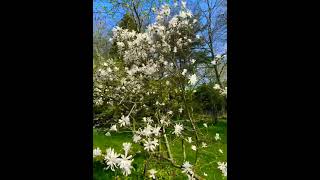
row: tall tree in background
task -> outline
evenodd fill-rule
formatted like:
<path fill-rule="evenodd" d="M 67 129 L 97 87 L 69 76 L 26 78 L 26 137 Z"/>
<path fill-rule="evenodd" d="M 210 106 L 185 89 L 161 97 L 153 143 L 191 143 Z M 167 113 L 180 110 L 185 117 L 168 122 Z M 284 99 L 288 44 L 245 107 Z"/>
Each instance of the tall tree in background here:
<path fill-rule="evenodd" d="M 204 48 L 208 53 L 208 57 L 211 62 L 208 67 L 211 72 L 207 72 L 207 74 L 215 76 L 215 83 L 219 84 L 221 88 L 225 86 L 223 82 L 225 78 L 226 69 L 227 63 L 226 52 L 226 48 L 221 52 L 221 49 L 219 56 L 217 51 L 218 47 L 226 47 L 227 34 L 227 0 L 204 0 L 204 4 L 202 1 L 198 3 L 198 7 L 201 13 L 201 18 L 203 23 L 203 27 L 202 36 L 204 40 L 206 45 Z M 208 79 L 213 79 L 212 77 Z"/>
<path fill-rule="evenodd" d="M 125 14 L 129 14 L 133 19 L 135 23 L 137 26 L 137 32 L 142 32 L 142 31 L 146 26 L 146 25 L 150 24 L 152 17 L 153 19 L 152 12 L 153 8 L 158 7 L 162 4 L 162 1 L 156 0 L 96 0 L 95 3 L 99 3 L 100 5 L 94 11 L 94 13 L 105 13 L 111 16 L 111 17 L 116 16 L 121 17 L 125 15 Z"/>
<path fill-rule="evenodd" d="M 130 14 L 131 13 L 126 13 L 120 21 L 119 20 L 118 26 L 124 29 L 127 29 L 131 31 L 137 31 L 138 27 L 134 19 Z M 116 43 L 118 42 L 115 41 L 114 40 L 109 52 L 109 56 L 116 59 L 119 59 L 118 49 Z"/>

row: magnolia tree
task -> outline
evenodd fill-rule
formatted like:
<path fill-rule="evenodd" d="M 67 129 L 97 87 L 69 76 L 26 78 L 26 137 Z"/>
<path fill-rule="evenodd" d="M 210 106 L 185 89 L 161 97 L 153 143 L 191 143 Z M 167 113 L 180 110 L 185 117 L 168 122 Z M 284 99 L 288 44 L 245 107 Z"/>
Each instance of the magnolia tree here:
<path fill-rule="evenodd" d="M 197 21 L 186 7 L 186 2 L 182 1 L 181 7 L 172 7 L 179 9 L 179 14 L 171 15 L 169 5 L 164 5 L 157 11 L 155 22 L 147 27 L 145 31 L 140 33 L 117 27 L 113 29 L 112 41 L 116 42 L 120 59 L 104 59 L 101 55 L 101 64 L 94 70 L 94 104 L 97 108 L 101 106 L 114 107 L 113 116 L 110 120 L 110 126 L 108 134 L 124 130 L 132 132 L 132 142 L 142 146 L 144 151 L 149 155 L 148 159 L 157 161 L 166 160 L 174 167 L 179 168 L 191 179 L 202 179 L 201 175 L 197 174 L 190 162 L 186 161 L 185 141 L 192 144 L 192 150 L 196 151 L 196 164 L 199 148 L 206 148 L 207 144 L 201 138 L 193 117 L 193 110 L 191 104 L 194 88 L 200 82 L 195 65 L 196 60 L 192 48 L 201 41 L 201 37 L 197 36 L 193 28 Z M 123 147 L 123 154 L 118 153 L 112 148 L 108 148 L 105 153 L 99 148 L 94 149 L 93 154 L 95 160 L 105 164 L 106 169 L 113 171 L 120 169 L 125 176 L 130 176 L 132 169 L 133 156 L 138 152 L 133 152 L 131 142 L 124 142 Z M 184 164 L 178 164 L 171 152 L 170 143 L 168 139 L 168 135 L 173 135 L 182 142 Z M 155 179 L 157 175 L 157 170 L 148 168 L 148 162 L 144 165 L 150 177 Z M 226 177 L 227 175 L 227 163 L 220 162 L 216 165 Z M 187 119 L 184 121 L 176 122 L 177 117 Z M 221 89 L 222 95 L 226 95 L 226 89 Z M 187 131 L 191 131 L 192 137 L 188 136 Z M 164 144 L 165 149 L 160 148 L 160 144 Z M 214 139 L 219 140 L 219 133 Z"/>

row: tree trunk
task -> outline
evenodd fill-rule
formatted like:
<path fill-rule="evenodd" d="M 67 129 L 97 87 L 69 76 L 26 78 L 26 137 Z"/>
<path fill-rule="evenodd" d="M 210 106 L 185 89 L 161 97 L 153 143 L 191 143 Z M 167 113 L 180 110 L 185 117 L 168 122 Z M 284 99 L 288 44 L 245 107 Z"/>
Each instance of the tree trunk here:
<path fill-rule="evenodd" d="M 217 124 L 217 118 L 218 120 L 217 115 L 218 117 L 216 105 L 214 104 L 212 108 L 212 120 L 214 125 Z"/>

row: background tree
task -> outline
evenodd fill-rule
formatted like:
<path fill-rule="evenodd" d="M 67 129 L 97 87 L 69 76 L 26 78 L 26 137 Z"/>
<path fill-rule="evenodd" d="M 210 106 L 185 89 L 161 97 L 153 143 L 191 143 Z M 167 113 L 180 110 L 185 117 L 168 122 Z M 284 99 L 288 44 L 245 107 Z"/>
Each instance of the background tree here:
<path fill-rule="evenodd" d="M 206 45 L 203 47 L 207 55 L 208 61 L 207 66 L 204 67 L 208 69 L 208 71 L 212 71 L 212 73 L 208 72 L 207 74 L 215 75 L 214 81 L 222 87 L 224 87 L 223 81 L 224 81 L 226 77 L 225 74 L 227 62 L 226 54 L 227 36 L 227 0 L 206 0 L 203 2 L 199 0 L 197 7 L 201 13 L 202 25 L 202 37 Z M 213 79 L 212 77 L 208 79 Z"/>

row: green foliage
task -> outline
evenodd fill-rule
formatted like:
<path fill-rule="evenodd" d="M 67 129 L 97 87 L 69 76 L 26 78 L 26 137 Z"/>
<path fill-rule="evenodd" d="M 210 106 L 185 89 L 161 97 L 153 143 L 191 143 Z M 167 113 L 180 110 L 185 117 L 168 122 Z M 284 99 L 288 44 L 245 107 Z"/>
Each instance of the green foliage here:
<path fill-rule="evenodd" d="M 226 109 L 226 100 L 224 96 L 220 96 L 222 95 L 217 90 L 213 89 L 213 85 L 209 84 L 203 84 L 199 86 L 198 86 L 196 90 L 197 91 L 194 95 L 194 102 L 195 111 L 201 114 L 201 113 L 205 113 L 209 112 L 214 113 L 218 112 L 222 114 L 223 114 Z"/>
<path fill-rule="evenodd" d="M 133 17 L 128 13 L 127 12 L 119 23 L 118 26 L 124 29 L 132 30 L 137 31 L 137 26 Z"/>

